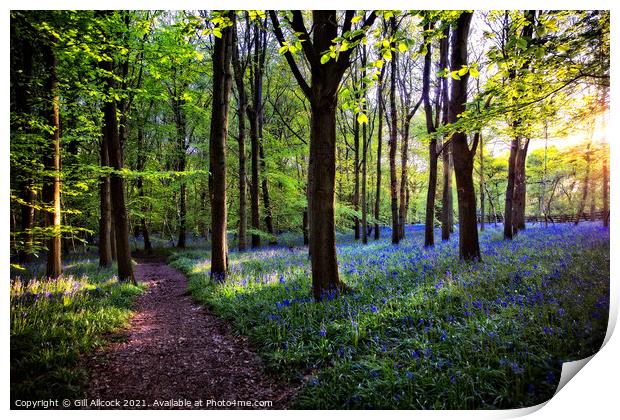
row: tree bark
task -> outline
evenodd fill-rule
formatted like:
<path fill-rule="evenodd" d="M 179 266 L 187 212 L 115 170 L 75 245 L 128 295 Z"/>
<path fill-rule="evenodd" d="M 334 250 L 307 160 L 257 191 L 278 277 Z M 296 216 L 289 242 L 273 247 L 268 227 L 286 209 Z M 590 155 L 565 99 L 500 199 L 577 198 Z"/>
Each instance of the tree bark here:
<path fill-rule="evenodd" d="M 107 72 L 105 79 L 105 87 L 107 98 L 104 107 L 105 135 L 108 139 L 108 156 L 111 167 L 117 172 L 110 175 L 110 194 L 113 205 L 112 218 L 114 226 L 114 236 L 117 254 L 118 276 L 120 282 L 130 281 L 135 284 L 129 242 L 129 228 L 125 201 L 124 180 L 118 172 L 123 169 L 123 159 L 119 133 L 119 127 L 117 117 L 117 108 L 116 103 L 111 94 L 115 87 L 115 83 L 112 73 L 114 68 L 112 60 L 105 60 L 100 63 L 101 68 Z M 108 50 L 108 55 L 113 55 Z"/>
<path fill-rule="evenodd" d="M 361 200 L 362 218 L 361 225 L 362 233 L 362 243 L 366 245 L 368 241 L 367 222 L 367 162 L 368 146 L 370 139 L 367 138 L 367 124 L 364 124 L 362 128 L 362 171 Z M 362 90 L 366 96 L 366 84 L 364 80 L 366 76 L 366 46 L 364 45 L 362 49 L 361 66 L 363 70 L 362 73 Z M 362 112 L 366 113 L 366 102 L 364 101 L 362 108 Z"/>
<path fill-rule="evenodd" d="M 185 173 L 187 162 L 187 150 L 188 146 L 186 136 L 187 136 L 185 116 L 183 108 L 184 102 L 180 97 L 174 97 L 174 116 L 177 139 L 177 147 L 176 172 Z M 187 187 L 184 174 L 181 174 L 180 179 L 179 204 L 178 211 L 178 236 L 177 247 L 181 249 L 186 248 L 186 239 L 187 191 Z M 175 92 L 179 96 L 182 92 Z"/>
<path fill-rule="evenodd" d="M 11 54 L 11 69 L 16 68 L 21 71 L 11 71 L 11 90 L 16 89 L 10 93 L 16 100 L 11 110 L 21 117 L 29 116 L 32 111 L 31 100 L 34 48 L 28 37 L 20 37 L 14 32 L 24 24 L 20 21 L 14 21 L 11 17 L 11 41 L 16 43 L 16 54 Z M 34 203 L 36 199 L 32 177 L 24 175 L 24 179 L 19 182 L 19 195 L 25 204 L 20 204 L 20 237 L 24 244 L 18 249 L 18 260 L 23 264 L 32 261 L 34 240 L 33 235 L 34 219 L 35 221 Z M 15 123 L 11 121 L 11 133 L 27 133 L 31 130 L 27 123 Z"/>
<path fill-rule="evenodd" d="M 360 176 L 359 178 L 360 161 L 359 157 L 360 141 L 359 135 L 360 133 L 360 129 L 359 124 L 356 118 L 353 120 L 354 127 L 354 182 L 353 205 L 355 212 L 359 212 L 359 203 L 360 199 L 359 194 L 360 194 L 359 190 Z M 359 218 L 356 214 L 354 217 L 354 224 L 353 228 L 354 232 L 354 239 L 359 241 L 360 237 L 360 222 Z"/>
<path fill-rule="evenodd" d="M 337 92 L 340 82 L 344 73 L 350 65 L 350 55 L 354 48 L 341 53 L 339 60 L 330 60 L 325 63 L 320 63 L 320 53 L 328 49 L 332 44 L 332 40 L 338 36 L 337 11 L 313 10 L 312 42 L 303 21 L 303 16 L 300 11 L 293 11 L 291 24 L 294 30 L 300 34 L 304 53 L 310 64 L 311 81 L 310 85 L 305 81 L 290 51 L 284 53 L 287 62 L 311 106 L 310 165 L 308 173 L 308 193 L 310 237 L 310 252 L 312 272 L 312 290 L 315 300 L 320 301 L 329 293 L 335 293 L 348 289 L 339 277 L 335 241 L 334 194 L 335 188 L 336 126 Z M 269 11 L 278 41 L 282 46 L 285 40 L 275 11 Z M 343 31 L 348 31 L 351 27 L 354 11 L 346 11 Z M 370 27 L 377 15 L 373 12 L 364 22 L 363 26 Z"/>
<path fill-rule="evenodd" d="M 452 182 L 452 150 L 451 145 L 444 143 L 442 151 L 443 168 L 442 171 L 442 195 L 441 224 L 441 233 L 442 241 L 448 241 L 453 230 L 453 205 Z M 442 88 L 442 124 L 445 125 L 449 122 L 449 103 L 448 78 L 443 77 L 441 82 Z M 444 36 L 440 42 L 440 57 L 445 57 L 445 63 L 442 68 L 448 68 L 448 56 L 450 33 L 450 27 L 446 26 L 444 30 Z"/>
<path fill-rule="evenodd" d="M 252 229 L 256 231 L 260 230 L 259 190 L 261 185 L 260 169 L 259 164 L 264 167 L 264 159 L 259 159 L 260 155 L 262 128 L 262 89 L 265 46 L 262 45 L 265 34 L 264 30 L 260 29 L 258 24 L 254 24 L 254 52 L 252 56 L 252 64 L 250 68 L 250 72 L 252 95 L 252 103 L 247 112 L 250 123 L 251 151 L 251 184 L 250 188 L 251 202 L 251 217 Z M 253 233 L 251 239 L 252 248 L 260 247 L 261 243 L 260 237 L 257 233 Z M 263 189 L 263 197 L 265 190 Z"/>
<path fill-rule="evenodd" d="M 211 262 L 211 278 L 217 281 L 224 281 L 228 270 L 226 181 L 226 141 L 228 133 L 228 122 L 229 102 L 232 83 L 231 65 L 232 55 L 232 28 L 229 26 L 221 30 L 222 36 L 214 40 L 213 57 L 213 100 L 210 133 L 210 183 L 212 222 Z M 231 12 L 226 13 L 235 26 L 235 15 Z"/>
<path fill-rule="evenodd" d="M 398 200 L 397 191 L 398 189 L 396 173 L 397 128 L 396 90 L 396 73 L 398 53 L 394 52 L 390 68 L 391 73 L 390 77 L 390 142 L 389 146 L 390 178 L 391 214 L 392 212 L 392 244 L 398 244 L 400 239 L 399 230 Z M 391 17 L 390 22 L 393 35 L 396 31 L 396 22 L 394 17 Z"/>
<path fill-rule="evenodd" d="M 151 254 L 152 250 L 152 246 L 145 214 L 148 210 L 143 200 L 145 196 L 144 187 L 144 178 L 140 175 L 137 180 L 137 184 L 138 194 L 142 203 L 139 231 L 140 229 L 143 236 L 145 253 Z M 146 146 L 144 140 L 144 131 L 142 119 L 137 131 L 137 137 L 139 150 L 143 150 Z M 136 166 L 138 171 L 144 171 L 146 163 L 146 158 L 140 153 L 138 153 L 138 158 Z"/>
<path fill-rule="evenodd" d="M 110 175 L 102 175 L 100 178 L 100 209 L 99 232 L 99 265 L 102 267 L 111 267 L 112 263 L 111 234 L 112 236 L 111 213 L 110 186 Z M 109 162 L 108 153 L 109 145 L 108 147 L 109 139 L 104 128 L 104 132 L 102 136 L 100 151 L 100 164 L 102 168 L 110 167 Z"/>
<path fill-rule="evenodd" d="M 263 194 L 263 202 L 265 209 L 265 226 L 269 234 L 272 235 L 269 244 L 274 245 L 278 242 L 275 238 L 275 233 L 273 225 L 273 218 L 270 199 L 268 183 L 268 179 L 265 154 L 264 150 L 262 134 L 262 122 L 261 124 L 260 135 L 261 141 L 259 145 L 259 154 L 261 165 L 262 173 L 261 187 Z"/>
<path fill-rule="evenodd" d="M 514 206 L 515 190 L 515 186 L 518 182 L 517 178 L 519 170 L 515 166 L 518 162 L 521 145 L 521 136 L 518 132 L 518 128 L 522 123 L 517 117 L 512 124 L 514 133 L 514 137 L 511 141 L 511 145 L 508 166 L 508 177 L 505 200 L 504 219 L 504 239 L 510 240 L 518 231 L 514 220 L 515 212 Z M 524 11 L 524 18 L 529 21 L 529 25 L 524 26 L 521 33 L 521 37 L 525 39 L 528 44 L 532 37 L 534 24 L 535 11 Z M 526 69 L 529 65 L 529 60 L 526 59 L 522 64 L 515 68 L 509 70 L 509 79 L 515 79 L 521 69 Z"/>
<path fill-rule="evenodd" d="M 480 221 L 480 230 L 484 232 L 485 226 L 485 196 L 484 189 L 485 191 L 484 171 L 483 148 L 483 144 L 482 133 L 480 133 L 479 138 L 479 148 L 480 170 L 479 182 L 480 198 L 480 212 L 481 216 Z"/>
<path fill-rule="evenodd" d="M 374 231 L 374 240 L 380 240 L 380 228 L 379 224 L 381 195 L 381 181 L 382 173 L 381 169 L 382 147 L 383 119 L 384 110 L 383 103 L 383 70 L 380 74 L 377 86 L 377 104 L 378 108 L 377 144 L 376 182 L 374 216 L 375 220 Z"/>
<path fill-rule="evenodd" d="M 245 116 L 247 109 L 247 97 L 244 80 L 245 68 L 241 66 L 238 39 L 236 24 L 233 28 L 233 50 L 232 63 L 234 71 L 234 76 L 238 97 L 238 139 L 239 161 L 239 215 L 238 248 L 239 251 L 245 251 L 247 247 L 247 225 L 246 184 L 246 162 L 245 139 L 246 132 L 245 121 Z"/>
<path fill-rule="evenodd" d="M 429 144 L 429 170 L 428 187 L 426 200 L 425 223 L 425 241 L 424 246 L 429 247 L 434 246 L 434 221 L 435 217 L 434 210 L 437 182 L 437 162 L 438 158 L 437 149 L 437 140 L 434 134 L 436 129 L 433 119 L 432 107 L 430 100 L 430 78 L 432 54 L 432 46 L 425 35 L 424 39 L 427 50 L 424 60 L 423 75 L 422 97 L 424 105 L 427 133 L 431 136 Z M 440 51 L 440 58 L 439 69 L 445 68 L 445 62 L 442 55 L 444 51 Z M 424 28 L 427 31 L 432 29 L 432 23 L 427 23 Z"/>
<path fill-rule="evenodd" d="M 409 143 L 408 140 L 410 125 L 410 120 L 406 114 L 402 129 L 401 152 L 401 171 L 400 194 L 399 221 L 398 223 L 399 227 L 399 241 L 405 238 L 405 228 L 407 211 L 406 202 L 407 185 L 408 165 L 408 147 Z"/>
<path fill-rule="evenodd" d="M 42 195 L 43 201 L 49 208 L 46 213 L 46 225 L 50 230 L 50 237 L 47 241 L 47 251 L 46 276 L 50 278 L 57 278 L 62 274 L 61 251 L 61 218 L 60 185 L 61 158 L 60 153 L 60 127 L 59 104 L 59 88 L 57 74 L 57 57 L 51 46 L 47 45 L 43 48 L 48 74 L 45 88 L 48 96 L 48 102 L 46 103 L 47 123 L 53 130 L 44 163 L 46 171 L 53 173 L 53 175 L 48 175 L 43 184 Z"/>
<path fill-rule="evenodd" d="M 478 140 L 474 139 L 472 151 L 468 145 L 466 132 L 455 132 L 451 141 L 457 186 L 459 217 L 459 252 L 460 258 L 467 261 L 480 260 L 480 252 L 478 239 L 476 205 L 476 198 L 473 177 L 473 158 L 475 154 Z M 461 69 L 463 65 L 467 65 L 467 44 L 472 13 L 464 11 L 459 17 L 455 28 L 452 44 L 451 67 L 452 71 Z M 451 88 L 450 121 L 454 124 L 458 119 L 458 115 L 464 112 L 467 99 L 467 85 L 469 74 L 465 74 L 458 80 L 453 80 Z"/>
<path fill-rule="evenodd" d="M 525 229 L 526 182 L 526 161 L 528 148 L 530 139 L 526 139 L 519 147 L 515 162 L 515 180 L 513 204 L 513 213 L 512 220 L 514 234 L 521 230 Z"/>

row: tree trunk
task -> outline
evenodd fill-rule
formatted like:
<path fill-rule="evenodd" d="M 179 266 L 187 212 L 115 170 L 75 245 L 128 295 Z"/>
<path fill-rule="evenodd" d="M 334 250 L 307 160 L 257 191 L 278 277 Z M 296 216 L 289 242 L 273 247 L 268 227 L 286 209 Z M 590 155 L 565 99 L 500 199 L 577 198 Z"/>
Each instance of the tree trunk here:
<path fill-rule="evenodd" d="M 111 174 L 110 182 L 110 194 L 113 205 L 112 216 L 114 227 L 114 236 L 117 254 L 118 276 L 120 282 L 130 281 L 135 284 L 129 242 L 129 228 L 125 201 L 124 180 L 118 172 Z M 116 103 L 111 94 L 115 87 L 115 83 L 112 73 L 114 68 L 112 60 L 106 60 L 99 63 L 102 69 L 107 72 L 105 79 L 107 98 L 104 107 L 105 135 L 108 139 L 108 156 L 112 169 L 120 172 L 123 168 L 123 159 L 118 126 Z M 113 55 L 108 51 L 109 56 Z"/>
<path fill-rule="evenodd" d="M 260 181 L 259 172 L 259 150 L 258 127 L 258 123 L 254 117 L 254 112 L 252 112 L 250 118 L 251 158 L 251 182 L 250 186 L 251 210 L 251 224 L 252 228 L 255 232 L 251 235 L 251 244 L 252 248 L 260 247 L 261 243 L 260 237 L 256 231 L 260 230 L 259 190 Z"/>
<path fill-rule="evenodd" d="M 516 233 L 521 230 L 525 229 L 526 184 L 526 161 L 528 148 L 530 139 L 526 139 L 524 143 L 519 148 L 515 163 L 515 182 L 513 204 L 513 232 Z"/>
<path fill-rule="evenodd" d="M 11 68 L 14 68 L 13 59 L 18 63 L 14 65 L 20 71 L 11 71 L 11 88 L 16 91 L 11 93 L 15 98 L 15 105 L 11 110 L 21 117 L 31 115 L 32 110 L 31 101 L 33 66 L 33 46 L 27 36 L 21 38 L 14 32 L 23 23 L 15 22 L 11 19 L 11 42 L 17 43 L 17 54 L 12 54 Z M 34 240 L 33 235 L 34 219 L 34 202 L 36 198 L 32 177 L 24 175 L 25 179 L 19 182 L 20 197 L 25 204 L 20 205 L 20 236 L 23 244 L 18 250 L 18 259 L 22 264 L 32 261 Z M 11 118 L 11 133 L 23 132 L 27 133 L 31 131 L 27 123 L 20 122 L 16 123 Z"/>
<path fill-rule="evenodd" d="M 60 191 L 60 174 L 61 168 L 60 145 L 59 89 L 57 75 L 57 58 L 51 46 L 45 46 L 44 53 L 48 74 L 46 85 L 46 91 L 49 101 L 46 105 L 48 119 L 47 123 L 53 130 L 47 152 L 44 161 L 45 169 L 54 175 L 48 176 L 43 184 L 42 195 L 43 201 L 51 210 L 46 211 L 46 225 L 50 230 L 50 237 L 47 241 L 47 253 L 46 276 L 50 278 L 57 278 L 62 274 L 61 253 L 61 214 Z"/>
<path fill-rule="evenodd" d="M 312 105 L 311 144 L 312 165 L 310 170 L 313 174 L 310 190 L 311 199 L 310 204 L 310 240 L 314 297 L 317 301 L 323 298 L 322 294 L 327 291 L 343 289 L 344 284 L 340 282 L 339 277 L 335 245 L 334 201 L 336 125 L 336 99 L 335 94 L 333 98 L 325 98 Z M 314 87 L 319 83 L 313 83 Z"/>
<path fill-rule="evenodd" d="M 359 212 L 359 203 L 360 199 L 359 194 L 359 181 L 360 183 L 359 171 L 360 167 L 359 162 L 359 155 L 360 141 L 359 136 L 360 132 L 359 128 L 359 124 L 357 120 L 354 115 L 354 174 L 354 182 L 353 205 L 355 212 Z M 354 217 L 354 224 L 353 228 L 354 232 L 354 239 L 359 241 L 360 237 L 360 222 L 359 218 L 356 214 Z"/>
<path fill-rule="evenodd" d="M 263 202 L 265 209 L 265 226 L 268 232 L 272 237 L 269 242 L 270 245 L 274 245 L 278 242 L 275 238 L 275 233 L 273 225 L 273 219 L 271 206 L 269 192 L 268 181 L 264 148 L 262 142 L 262 123 L 261 125 L 260 134 L 261 142 L 259 145 L 259 155 L 261 163 L 262 175 L 261 186 L 263 194 Z"/>
<path fill-rule="evenodd" d="M 406 216 L 407 214 L 406 205 L 407 179 L 408 153 L 408 140 L 410 124 L 410 120 L 405 115 L 405 120 L 403 124 L 401 150 L 401 171 L 400 194 L 399 221 L 399 240 L 404 239 L 405 235 Z"/>
<path fill-rule="evenodd" d="M 152 250 L 152 246 L 145 214 L 147 213 L 148 209 L 144 202 L 145 193 L 144 192 L 144 180 L 142 176 L 139 176 L 137 180 L 137 188 L 141 203 L 141 208 L 142 214 L 140 218 L 140 226 L 135 228 L 142 231 L 144 243 L 144 252 L 151 255 Z M 139 150 L 143 150 L 146 146 L 144 142 L 144 131 L 142 123 L 138 127 L 137 132 L 138 144 Z M 138 160 L 136 165 L 138 171 L 144 171 L 146 163 L 146 158 L 140 153 L 138 153 Z"/>
<path fill-rule="evenodd" d="M 485 226 L 485 191 L 484 171 L 483 148 L 483 143 L 482 134 L 480 131 L 479 139 L 479 143 L 480 173 L 479 181 L 480 199 L 480 230 L 484 232 Z"/>
<path fill-rule="evenodd" d="M 239 57 L 239 49 L 237 31 L 236 26 L 233 26 L 233 50 L 232 63 L 234 71 L 234 77 L 238 95 L 238 139 L 239 161 L 239 215 L 238 248 L 239 251 L 245 251 L 247 247 L 247 220 L 246 189 L 246 162 L 245 139 L 246 130 L 245 123 L 245 115 L 247 108 L 247 98 L 244 81 L 245 68 L 242 68 Z"/>
<path fill-rule="evenodd" d="M 111 234 L 112 236 L 111 213 L 110 186 L 110 175 L 102 175 L 100 178 L 100 209 L 99 232 L 99 265 L 102 267 L 111 267 L 112 263 Z M 100 157 L 100 163 L 102 168 L 109 167 L 108 148 L 109 139 L 104 128 L 104 132 L 101 140 Z"/>
<path fill-rule="evenodd" d="M 222 36 L 214 40 L 213 59 L 213 100 L 210 133 L 210 182 L 212 221 L 211 263 L 211 278 L 217 281 L 224 281 L 228 269 L 227 246 L 227 213 L 226 190 L 226 141 L 228 134 L 228 121 L 229 103 L 232 81 L 231 69 L 232 49 L 232 28 L 229 26 L 221 30 Z M 235 26 L 234 13 L 228 12 L 229 17 Z"/>
<path fill-rule="evenodd" d="M 183 100 L 179 98 L 174 98 L 175 121 L 177 140 L 177 148 L 176 171 L 180 173 L 185 172 L 187 159 L 186 155 L 187 151 L 186 127 L 185 118 L 183 107 Z M 186 247 L 186 239 L 187 191 L 187 187 L 184 175 L 180 175 L 180 182 L 179 203 L 178 212 L 178 236 L 177 247 L 182 249 Z"/>
<path fill-rule="evenodd" d="M 511 146 L 509 158 L 508 177 L 505 202 L 504 231 L 504 239 L 512 239 L 514 234 L 518 232 L 516 228 L 518 221 L 513 219 L 519 214 L 521 205 L 520 201 L 523 194 L 523 205 L 524 207 L 525 191 L 523 185 L 523 191 L 515 192 L 515 186 L 519 184 L 520 180 L 518 180 L 520 169 L 514 167 L 519 164 L 521 149 L 521 136 L 517 134 L 517 128 L 521 125 L 521 121 L 517 118 L 512 123 L 515 137 L 511 140 Z M 524 12 L 524 18 L 530 23 L 522 28 L 521 37 L 526 41 L 526 45 L 530 43 L 534 29 L 535 11 L 532 10 Z M 525 59 L 519 67 L 509 70 L 509 79 L 514 79 L 520 70 L 525 69 L 529 66 L 529 60 Z M 515 196 L 519 196 L 517 197 L 518 204 L 514 202 Z M 523 177 L 526 173 L 523 169 Z M 516 209 L 512 208 L 517 204 Z M 524 168 L 525 162 L 522 163 Z"/>
<path fill-rule="evenodd" d="M 144 249 L 145 253 L 150 254 L 152 251 L 152 245 L 150 241 L 150 237 L 145 215 L 146 211 L 147 211 L 146 206 L 142 205 L 142 215 L 140 218 L 140 229 L 142 232 L 144 243 Z M 137 181 L 138 195 L 142 201 L 145 195 L 144 192 L 143 178 L 140 176 Z"/>
<path fill-rule="evenodd" d="M 585 157 L 586 163 L 586 168 L 585 177 L 583 183 L 582 197 L 581 198 L 576 216 L 576 219 L 574 223 L 576 226 L 579 222 L 580 218 L 584 216 L 584 211 L 589 191 L 590 178 L 591 162 L 591 142 L 589 142 L 586 147 Z"/>
<path fill-rule="evenodd" d="M 396 89 L 396 76 L 397 60 L 398 54 L 395 52 L 391 61 L 390 90 L 390 145 L 389 143 L 390 181 L 391 209 L 392 217 L 392 244 L 398 244 L 400 239 L 399 230 L 398 200 L 397 191 L 398 190 L 396 172 L 397 129 Z M 396 31 L 396 22 L 393 16 L 390 20 L 393 35 Z"/>
<path fill-rule="evenodd" d="M 429 145 L 429 170 L 428 187 L 426 200 L 425 223 L 425 247 L 434 246 L 434 221 L 435 217 L 434 210 L 437 182 L 437 162 L 438 158 L 437 149 L 437 140 L 434 134 L 436 129 L 433 119 L 432 107 L 430 100 L 430 79 L 432 52 L 432 43 L 426 43 L 428 37 L 425 37 L 425 42 L 427 46 L 427 51 L 424 58 L 423 77 L 422 97 L 424 105 L 427 133 L 432 136 Z M 445 66 L 445 57 L 441 49 L 439 68 L 443 69 Z M 427 23 L 424 28 L 427 31 L 432 29 L 432 23 Z"/>
<path fill-rule="evenodd" d="M 478 239 L 476 205 L 476 198 L 473 177 L 473 158 L 476 152 L 477 140 L 475 140 L 471 151 L 467 142 L 467 135 L 463 132 L 455 132 L 452 137 L 452 145 L 454 165 L 457 185 L 459 216 L 459 252 L 460 258 L 468 261 L 481 259 Z M 452 71 L 461 69 L 463 65 L 467 65 L 467 43 L 472 13 L 464 12 L 459 16 L 452 41 L 452 52 L 451 67 Z M 467 99 L 467 85 L 469 74 L 465 74 L 460 80 L 453 80 L 451 88 L 450 119 L 452 123 L 457 122 L 458 115 L 464 112 Z"/>
<path fill-rule="evenodd" d="M 335 214 L 334 209 L 336 142 L 336 125 L 337 91 L 343 75 L 350 65 L 349 57 L 353 49 L 342 52 L 339 61 L 333 60 L 321 64 L 318 53 L 329 49 L 338 34 L 337 16 L 336 11 L 313 10 L 312 14 L 313 18 L 312 42 L 303 21 L 303 16 L 300 11 L 293 11 L 291 25 L 304 37 L 303 50 L 310 63 L 311 81 L 310 85 L 305 81 L 290 51 L 285 53 L 285 57 L 297 81 L 311 105 L 310 164 L 308 174 L 308 194 L 310 237 L 310 252 L 312 272 L 312 290 L 315 300 L 319 301 L 327 294 L 343 291 L 348 288 L 339 279 L 335 239 Z M 283 45 L 285 38 L 280 28 L 276 12 L 269 11 L 279 45 Z M 350 27 L 355 13 L 347 10 L 343 27 Z M 365 27 L 371 26 L 377 15 L 373 12 L 364 22 Z M 352 38 L 353 43 L 360 38 Z"/>
<path fill-rule="evenodd" d="M 516 165 L 516 158 L 518 153 L 520 140 L 518 136 L 511 140 L 509 159 L 508 162 L 508 177 L 505 197 L 504 220 L 504 239 L 513 239 L 513 224 L 512 220 L 513 212 L 513 205 L 514 189 L 516 174 L 515 163 Z"/>
<path fill-rule="evenodd" d="M 453 212 L 452 175 L 451 145 L 444 143 L 442 151 L 443 168 L 442 171 L 442 206 L 440 218 L 441 218 L 441 233 L 442 241 L 448 241 L 453 230 L 453 222 L 452 218 Z M 448 78 L 443 77 L 441 81 L 442 89 L 442 124 L 445 125 L 449 122 L 449 103 Z M 444 57 L 444 68 L 448 68 L 448 56 L 450 32 L 449 25 L 444 30 L 444 36 L 440 42 L 440 57 Z"/>
<path fill-rule="evenodd" d="M 308 229 L 308 210 L 307 208 L 303 210 L 302 219 L 302 226 L 303 238 L 303 242 L 304 246 L 309 244 Z"/>
<path fill-rule="evenodd" d="M 361 199 L 362 219 L 361 223 L 362 235 L 362 243 L 366 245 L 368 241 L 367 222 L 367 159 L 369 139 L 367 139 L 367 124 L 364 124 L 362 128 L 362 172 Z M 362 75 L 362 90 L 365 96 L 366 88 L 366 84 L 364 80 L 366 76 L 366 46 L 363 46 L 361 59 Z M 361 111 L 366 112 L 365 100 Z"/>
<path fill-rule="evenodd" d="M 252 106 L 248 108 L 248 116 L 250 123 L 251 151 L 251 185 L 250 189 L 251 201 L 251 215 L 252 229 L 256 231 L 260 230 L 259 190 L 261 181 L 259 163 L 259 156 L 261 155 L 262 117 L 262 89 L 265 47 L 264 42 L 266 34 L 263 28 L 262 30 L 257 23 L 254 27 L 254 52 L 250 69 L 251 84 L 252 92 Z M 253 233 L 251 238 L 252 248 L 260 247 L 261 238 L 257 233 Z M 262 168 L 264 165 L 264 158 L 260 158 L 260 164 Z M 265 188 L 263 188 L 263 199 L 265 194 Z M 269 206 L 265 204 L 266 210 Z"/>
<path fill-rule="evenodd" d="M 380 212 L 381 184 L 381 179 L 382 175 L 381 172 L 382 144 L 383 114 L 384 112 L 382 92 L 383 88 L 382 77 L 383 73 L 381 73 L 377 87 L 377 105 L 379 108 L 378 112 L 377 141 L 377 152 L 376 175 L 376 186 L 375 197 L 374 216 L 375 220 L 374 233 L 374 240 L 380 240 L 380 228 L 379 224 Z"/>
<path fill-rule="evenodd" d="M 111 224 L 110 242 L 111 256 L 113 261 L 117 261 L 116 235 L 115 220 L 113 216 L 114 212 L 114 205 L 111 197 L 110 214 L 110 226 Z M 111 194 L 111 185 L 110 187 L 110 196 Z"/>

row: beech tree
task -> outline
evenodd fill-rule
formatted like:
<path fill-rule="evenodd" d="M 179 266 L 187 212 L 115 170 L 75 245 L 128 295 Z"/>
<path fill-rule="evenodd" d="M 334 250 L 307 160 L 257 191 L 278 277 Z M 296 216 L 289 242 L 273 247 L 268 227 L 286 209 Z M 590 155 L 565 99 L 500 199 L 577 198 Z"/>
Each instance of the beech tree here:
<path fill-rule="evenodd" d="M 235 15 L 231 12 L 223 12 L 215 14 L 215 19 L 220 28 L 220 36 L 215 36 L 212 59 L 213 63 L 213 97 L 209 146 L 210 160 L 209 187 L 210 191 L 212 240 L 211 241 L 211 277 L 220 282 L 225 279 L 228 268 L 227 225 L 226 178 L 226 142 L 228 134 L 228 117 L 232 80 L 231 64 L 233 53 L 233 27 L 235 23 Z"/>
<path fill-rule="evenodd" d="M 477 227 L 476 198 L 473 180 L 473 161 L 477 148 L 479 137 L 475 134 L 471 149 L 468 143 L 466 132 L 459 130 L 452 135 L 451 141 L 458 196 L 459 224 L 459 256 L 465 260 L 481 260 Z M 468 66 L 467 56 L 467 45 L 472 14 L 471 12 L 463 12 L 456 21 L 454 27 L 454 32 L 451 42 L 451 72 L 458 72 Z M 465 111 L 467 99 L 467 84 L 469 77 L 469 72 L 452 81 L 451 89 L 449 115 L 451 124 L 458 122 L 458 116 Z"/>
<path fill-rule="evenodd" d="M 355 11 L 346 11 L 340 34 L 338 32 L 338 21 L 336 11 L 312 11 L 312 40 L 309 34 L 301 11 L 293 11 L 290 23 L 292 29 L 298 36 L 305 57 L 310 67 L 311 80 L 309 85 L 296 63 L 290 48 L 286 48 L 282 51 L 298 83 L 311 106 L 310 164 L 308 177 L 309 241 L 312 271 L 313 294 L 316 300 L 321 300 L 327 291 L 343 291 L 346 287 L 339 277 L 335 243 L 334 204 L 336 124 L 337 91 L 343 75 L 350 65 L 349 59 L 357 44 L 364 36 L 366 30 L 373 24 L 377 13 L 371 12 L 361 25 L 362 30 L 345 41 L 351 46 L 343 51 L 341 46 L 337 61 L 335 51 L 334 40 L 340 35 L 344 40 L 345 34 L 351 34 L 352 21 L 355 16 Z M 276 37 L 281 47 L 287 46 L 277 13 L 270 10 L 270 16 Z M 330 57 L 330 51 L 334 52 L 334 57 Z"/>

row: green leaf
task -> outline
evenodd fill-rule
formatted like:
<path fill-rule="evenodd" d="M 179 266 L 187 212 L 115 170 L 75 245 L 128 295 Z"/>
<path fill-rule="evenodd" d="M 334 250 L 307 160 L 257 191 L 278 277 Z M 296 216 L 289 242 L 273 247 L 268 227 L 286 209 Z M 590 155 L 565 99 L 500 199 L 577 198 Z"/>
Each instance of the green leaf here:
<path fill-rule="evenodd" d="M 468 68 L 465 66 L 464 66 L 459 70 L 458 71 L 458 76 L 463 76 L 468 73 Z"/>
<path fill-rule="evenodd" d="M 389 61 L 390 60 L 392 59 L 392 54 L 390 49 L 387 49 L 383 51 L 382 55 L 384 59 Z"/>
<path fill-rule="evenodd" d="M 527 40 L 523 38 L 518 38 L 517 40 L 517 44 L 518 48 L 522 50 L 526 50 L 527 48 Z"/>
<path fill-rule="evenodd" d="M 282 46 L 279 50 L 278 53 L 281 55 L 287 52 L 289 48 L 287 45 Z"/>
<path fill-rule="evenodd" d="M 221 30 L 218 28 L 214 28 L 213 31 L 212 30 L 214 36 L 218 38 L 221 38 L 222 36 Z"/>
<path fill-rule="evenodd" d="M 478 78 L 479 74 L 479 71 L 475 68 L 471 67 L 469 71 L 471 76 L 475 78 Z"/>
<path fill-rule="evenodd" d="M 400 52 L 405 52 L 407 51 L 407 47 L 406 44 L 401 42 L 400 44 L 399 42 L 398 48 Z"/>
<path fill-rule="evenodd" d="M 460 80 L 459 71 L 455 70 L 450 73 L 451 77 L 456 80 Z"/>
<path fill-rule="evenodd" d="M 322 55 L 320 61 L 323 65 L 327 63 L 330 59 L 330 54 L 328 53 Z"/>
<path fill-rule="evenodd" d="M 362 16 L 358 15 L 359 16 L 354 16 L 351 21 L 354 24 L 358 22 L 362 19 Z"/>
<path fill-rule="evenodd" d="M 357 120 L 359 124 L 367 124 L 368 122 L 368 118 L 366 114 L 361 113 L 359 114 L 358 115 Z"/>

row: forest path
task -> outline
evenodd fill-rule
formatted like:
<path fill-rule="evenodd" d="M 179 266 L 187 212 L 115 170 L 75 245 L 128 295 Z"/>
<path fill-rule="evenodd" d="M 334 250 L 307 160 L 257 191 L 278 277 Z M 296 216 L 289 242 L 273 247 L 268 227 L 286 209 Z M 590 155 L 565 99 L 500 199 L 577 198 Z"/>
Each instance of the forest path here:
<path fill-rule="evenodd" d="M 202 406 L 189 408 L 227 408 L 223 406 L 207 406 L 209 400 L 272 401 L 272 408 L 281 409 L 286 408 L 296 390 L 291 386 L 276 380 L 265 373 L 260 358 L 250 348 L 246 338 L 233 336 L 227 324 L 193 301 L 186 291 L 187 279 L 183 274 L 169 266 L 160 258 L 141 259 L 135 270 L 136 280 L 148 284 L 148 290 L 137 298 L 134 315 L 126 332 L 126 339 L 121 342 L 113 342 L 91 359 L 91 378 L 87 393 L 89 399 L 120 400 L 122 409 L 123 400 L 144 400 L 146 406 L 134 408 L 153 408 L 155 402 L 183 399 L 193 402 L 202 400 Z"/>

